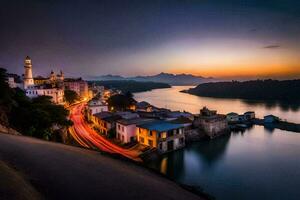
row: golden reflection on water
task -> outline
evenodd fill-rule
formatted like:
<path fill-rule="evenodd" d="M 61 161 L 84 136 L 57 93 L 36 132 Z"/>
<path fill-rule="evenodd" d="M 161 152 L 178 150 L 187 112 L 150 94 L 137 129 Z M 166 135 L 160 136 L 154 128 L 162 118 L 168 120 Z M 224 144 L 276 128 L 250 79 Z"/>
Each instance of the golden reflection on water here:
<path fill-rule="evenodd" d="M 146 101 L 156 106 L 173 110 L 187 111 L 195 114 L 199 113 L 200 108 L 206 106 L 210 109 L 216 109 L 219 113 L 226 114 L 230 112 L 236 112 L 241 114 L 247 111 L 255 111 L 257 117 L 262 118 L 266 115 L 272 114 L 277 116 L 284 120 L 292 122 L 300 123 L 300 116 L 299 105 L 280 105 L 272 103 L 261 102 L 255 101 L 247 101 L 239 99 L 224 99 L 218 98 L 200 97 L 193 95 L 179 92 L 181 91 L 195 86 L 173 86 L 172 88 L 160 89 L 156 89 L 151 91 L 139 93 L 134 94 L 135 99 L 139 101 Z"/>
<path fill-rule="evenodd" d="M 160 167 L 160 171 L 161 173 L 166 174 L 167 172 L 167 164 L 168 158 L 166 157 L 162 159 Z"/>

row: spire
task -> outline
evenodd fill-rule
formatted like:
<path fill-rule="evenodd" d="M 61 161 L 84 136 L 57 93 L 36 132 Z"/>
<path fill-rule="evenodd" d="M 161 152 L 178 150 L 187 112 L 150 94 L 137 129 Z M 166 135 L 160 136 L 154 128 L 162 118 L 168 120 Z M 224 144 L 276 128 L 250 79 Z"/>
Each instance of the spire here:
<path fill-rule="evenodd" d="M 32 59 L 28 56 L 27 55 L 25 59 L 27 60 L 29 60 Z"/>

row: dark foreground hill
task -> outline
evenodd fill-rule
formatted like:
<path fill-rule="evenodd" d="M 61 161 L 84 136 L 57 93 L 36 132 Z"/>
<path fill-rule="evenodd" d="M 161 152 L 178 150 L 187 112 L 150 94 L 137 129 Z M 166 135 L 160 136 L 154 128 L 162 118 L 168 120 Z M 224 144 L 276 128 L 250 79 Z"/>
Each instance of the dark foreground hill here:
<path fill-rule="evenodd" d="M 184 91 L 188 93 L 200 96 L 210 97 L 227 98 L 236 98 L 256 100 L 269 100 L 290 101 L 295 102 L 300 100 L 300 80 L 286 80 L 282 81 L 274 80 L 257 80 L 253 81 L 249 81 L 241 82 L 235 81 L 229 82 L 225 82 L 207 83 L 201 84 L 194 88 Z"/>
<path fill-rule="evenodd" d="M 56 143 L 47 142 L 29 137 L 8 135 L 0 133 L 0 169 L 6 169 L 1 171 L 0 177 L 0 199 L 38 199 L 42 197 L 49 199 L 129 199 L 127 200 L 141 199 L 145 200 L 186 199 L 192 200 L 201 198 L 180 187 L 175 183 L 144 168 L 136 165 L 128 161 L 123 161 L 97 152 Z M 17 181 L 3 179 L 1 177 L 12 177 Z M 6 166 L 12 166 L 11 170 Z M 21 178 L 19 174 L 23 174 Z M 25 189 L 27 193 L 23 193 Z M 14 174 L 13 170 L 17 171 Z M 15 193 L 10 192 L 15 190 Z"/>

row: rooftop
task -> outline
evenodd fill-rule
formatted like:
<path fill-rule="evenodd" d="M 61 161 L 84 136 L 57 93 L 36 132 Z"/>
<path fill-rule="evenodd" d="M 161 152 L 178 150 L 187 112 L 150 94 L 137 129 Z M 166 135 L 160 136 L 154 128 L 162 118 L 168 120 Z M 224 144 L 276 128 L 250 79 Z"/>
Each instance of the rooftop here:
<path fill-rule="evenodd" d="M 192 123 L 192 119 L 191 121 L 189 118 L 182 116 L 174 120 L 170 121 L 171 123 L 178 124 L 187 124 Z"/>
<path fill-rule="evenodd" d="M 111 112 L 102 112 L 94 114 L 94 116 L 100 119 L 103 119 L 109 117 L 113 115 Z"/>
<path fill-rule="evenodd" d="M 157 120 L 155 121 L 154 121 L 147 123 L 139 125 L 137 126 L 139 127 L 150 130 L 159 131 L 157 132 L 162 132 L 171 130 L 181 128 L 185 127 L 184 126 L 180 124 L 176 124 L 161 120 Z"/>
<path fill-rule="evenodd" d="M 131 119 L 123 119 L 116 121 L 119 123 L 125 125 L 138 124 L 136 125 L 140 124 L 140 125 L 144 123 L 147 123 L 153 121 L 153 119 L 145 118 L 135 118 Z"/>

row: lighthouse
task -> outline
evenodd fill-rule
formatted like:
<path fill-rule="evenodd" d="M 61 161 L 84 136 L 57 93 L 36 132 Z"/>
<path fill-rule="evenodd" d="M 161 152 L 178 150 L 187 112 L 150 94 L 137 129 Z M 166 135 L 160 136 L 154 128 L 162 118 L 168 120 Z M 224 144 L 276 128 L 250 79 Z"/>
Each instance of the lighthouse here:
<path fill-rule="evenodd" d="M 23 80 L 24 82 L 24 89 L 26 89 L 30 86 L 34 85 L 34 82 L 32 74 L 32 65 L 31 60 L 29 56 L 28 55 L 25 59 L 25 66 L 24 64 L 25 71 Z"/>

